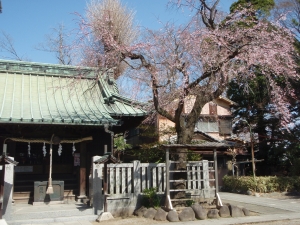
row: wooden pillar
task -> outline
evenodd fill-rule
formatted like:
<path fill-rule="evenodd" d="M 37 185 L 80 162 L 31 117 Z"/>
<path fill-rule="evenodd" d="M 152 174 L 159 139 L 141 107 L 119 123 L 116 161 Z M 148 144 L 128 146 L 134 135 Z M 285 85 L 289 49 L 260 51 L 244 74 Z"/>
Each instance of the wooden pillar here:
<path fill-rule="evenodd" d="M 215 185 L 216 195 L 219 191 L 218 177 L 218 173 L 217 158 L 217 152 L 215 148 L 213 151 L 214 158 L 214 162 L 215 178 Z"/>
<path fill-rule="evenodd" d="M 79 196 L 77 197 L 80 202 L 84 199 L 86 199 L 87 198 L 86 193 L 86 180 L 87 182 L 86 175 L 86 151 L 87 153 L 86 144 L 87 143 L 83 142 L 81 143 L 80 144 L 80 162 L 79 179 Z"/>

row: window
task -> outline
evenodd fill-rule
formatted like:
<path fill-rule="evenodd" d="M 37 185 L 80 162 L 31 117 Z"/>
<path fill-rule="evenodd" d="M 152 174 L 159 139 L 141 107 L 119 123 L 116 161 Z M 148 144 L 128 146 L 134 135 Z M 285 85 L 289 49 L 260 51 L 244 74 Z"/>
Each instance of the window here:
<path fill-rule="evenodd" d="M 216 104 L 212 102 L 210 102 L 209 105 L 209 114 L 212 115 L 217 115 L 217 104 Z"/>
<path fill-rule="evenodd" d="M 222 135 L 226 135 L 231 134 L 232 130 L 232 121 L 227 119 L 228 120 L 224 119 L 220 119 L 219 122 L 219 133 Z"/>
<path fill-rule="evenodd" d="M 201 117 L 197 123 L 196 124 L 196 128 L 198 131 L 207 132 L 219 132 L 218 122 L 216 118 L 214 117 Z"/>

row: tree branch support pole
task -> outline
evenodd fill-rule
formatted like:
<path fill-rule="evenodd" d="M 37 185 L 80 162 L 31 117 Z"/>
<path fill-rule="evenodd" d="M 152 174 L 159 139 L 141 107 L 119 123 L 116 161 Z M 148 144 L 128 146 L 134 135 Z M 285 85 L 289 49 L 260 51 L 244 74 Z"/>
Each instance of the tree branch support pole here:
<path fill-rule="evenodd" d="M 213 150 L 214 160 L 214 165 L 215 181 L 215 197 L 217 197 L 217 193 L 219 192 L 218 175 L 218 171 L 217 158 L 217 153 L 216 149 Z"/>

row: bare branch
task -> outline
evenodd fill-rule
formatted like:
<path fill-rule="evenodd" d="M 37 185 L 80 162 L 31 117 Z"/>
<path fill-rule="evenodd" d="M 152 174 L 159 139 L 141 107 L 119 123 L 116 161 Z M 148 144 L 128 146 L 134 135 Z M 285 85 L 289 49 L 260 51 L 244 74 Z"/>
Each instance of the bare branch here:
<path fill-rule="evenodd" d="M 72 51 L 71 46 L 67 44 L 68 38 L 67 30 L 66 30 L 65 26 L 61 23 L 62 24 L 59 24 L 57 28 L 53 28 L 52 31 L 54 31 L 50 34 L 46 35 L 46 38 L 45 43 L 41 43 L 36 47 L 34 47 L 38 50 L 47 52 L 54 53 L 57 60 L 59 64 L 66 65 L 72 65 L 74 56 L 73 55 Z"/>
<path fill-rule="evenodd" d="M 26 61 L 24 60 L 30 61 L 24 57 L 19 55 L 16 50 L 14 44 L 13 38 L 8 34 L 3 31 L 1 32 L 0 43 L 0 52 L 4 52 L 11 56 L 2 56 L 2 57 L 15 60 L 22 61 Z"/>

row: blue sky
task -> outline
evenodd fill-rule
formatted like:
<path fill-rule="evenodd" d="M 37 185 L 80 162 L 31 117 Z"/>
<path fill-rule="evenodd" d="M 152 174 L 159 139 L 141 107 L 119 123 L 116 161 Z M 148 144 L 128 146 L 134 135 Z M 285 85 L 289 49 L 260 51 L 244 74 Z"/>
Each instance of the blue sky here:
<path fill-rule="evenodd" d="M 53 63 L 57 63 L 57 62 L 53 54 L 36 50 L 35 47 L 40 43 L 45 42 L 45 35 L 51 33 L 51 29 L 56 27 L 61 23 L 70 30 L 77 28 L 76 21 L 77 17 L 74 13 L 76 12 L 84 16 L 87 0 L 5 0 L 1 0 L 3 11 L 0 15 L 0 30 L 10 35 L 14 42 L 14 46 L 20 57 L 24 57 L 34 62 Z M 159 20 L 163 22 L 172 21 L 176 23 L 182 23 L 188 17 L 188 13 L 183 14 L 175 10 L 167 9 L 166 5 L 169 0 L 122 0 L 128 7 L 134 9 L 136 12 L 136 20 L 140 26 L 152 29 L 158 29 L 160 25 L 158 21 Z M 220 8 L 225 11 L 228 11 L 230 6 L 234 0 L 221 0 Z M 6 53 L 0 51 L 0 58 L 2 59 L 8 56 Z"/>

